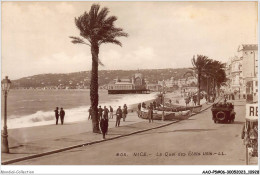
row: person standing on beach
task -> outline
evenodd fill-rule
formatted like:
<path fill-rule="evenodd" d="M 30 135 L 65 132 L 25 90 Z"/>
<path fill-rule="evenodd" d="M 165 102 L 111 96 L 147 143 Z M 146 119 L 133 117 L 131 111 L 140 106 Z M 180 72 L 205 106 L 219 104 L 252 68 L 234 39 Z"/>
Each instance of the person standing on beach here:
<path fill-rule="evenodd" d="M 89 113 L 88 120 L 91 119 L 92 119 L 92 107 L 90 107 L 88 111 Z"/>
<path fill-rule="evenodd" d="M 57 106 L 55 111 L 54 109 L 56 120 L 56 125 L 58 125 L 59 115 L 59 108 Z"/>
<path fill-rule="evenodd" d="M 128 111 L 127 113 L 127 108 L 126 104 L 124 104 L 123 109 L 123 120 L 124 122 L 126 118 Z"/>
<path fill-rule="evenodd" d="M 109 118 L 113 119 L 113 109 L 110 105 L 110 114 Z"/>
<path fill-rule="evenodd" d="M 61 106 L 60 114 L 61 124 L 63 125 L 64 122 L 65 112 Z"/>
<path fill-rule="evenodd" d="M 98 120 L 99 122 L 102 117 L 103 109 L 102 110 L 101 106 L 99 106 L 98 111 Z"/>
<path fill-rule="evenodd" d="M 116 112 L 116 125 L 114 126 L 119 127 L 121 118 L 122 118 L 122 113 L 121 106 L 119 106 Z"/>
<path fill-rule="evenodd" d="M 104 114 L 100 121 L 100 129 L 102 133 L 103 137 L 104 140 L 105 138 L 106 133 L 107 135 L 108 127 L 108 118 L 105 117 L 105 111 Z"/>

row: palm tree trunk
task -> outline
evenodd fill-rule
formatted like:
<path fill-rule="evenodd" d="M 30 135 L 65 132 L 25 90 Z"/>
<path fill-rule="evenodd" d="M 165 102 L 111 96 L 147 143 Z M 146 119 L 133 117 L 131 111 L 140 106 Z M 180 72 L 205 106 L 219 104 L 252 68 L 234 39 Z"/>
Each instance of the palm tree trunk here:
<path fill-rule="evenodd" d="M 92 111 L 93 109 L 92 116 L 92 125 L 93 131 L 94 133 L 98 133 L 100 132 L 99 127 L 98 110 L 98 100 L 99 102 L 98 95 L 98 60 L 99 48 L 97 44 L 93 44 L 91 45 L 92 63 L 91 79 L 90 90 L 90 96 Z"/>
<path fill-rule="evenodd" d="M 216 91 L 216 87 L 214 86 L 216 86 L 215 82 L 215 78 L 213 78 L 213 95 L 215 99 Z"/>
<path fill-rule="evenodd" d="M 198 73 L 198 92 L 197 96 L 198 100 L 198 105 L 200 105 L 200 85 L 201 81 L 200 83 L 201 72 L 199 70 Z"/>
<path fill-rule="evenodd" d="M 207 75 L 207 97 L 206 101 L 209 102 L 209 77 Z"/>

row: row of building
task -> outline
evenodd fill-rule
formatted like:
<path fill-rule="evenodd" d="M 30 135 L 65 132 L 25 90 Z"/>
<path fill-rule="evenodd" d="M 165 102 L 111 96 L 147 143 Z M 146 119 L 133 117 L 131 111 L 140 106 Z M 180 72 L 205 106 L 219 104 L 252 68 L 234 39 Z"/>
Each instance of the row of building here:
<path fill-rule="evenodd" d="M 256 44 L 243 44 L 239 46 L 237 51 L 236 56 L 230 58 L 226 64 L 226 69 L 225 69 L 228 80 L 227 85 L 225 90 L 229 93 L 235 93 L 246 94 L 249 101 L 250 100 L 257 101 L 258 97 L 258 45 Z"/>

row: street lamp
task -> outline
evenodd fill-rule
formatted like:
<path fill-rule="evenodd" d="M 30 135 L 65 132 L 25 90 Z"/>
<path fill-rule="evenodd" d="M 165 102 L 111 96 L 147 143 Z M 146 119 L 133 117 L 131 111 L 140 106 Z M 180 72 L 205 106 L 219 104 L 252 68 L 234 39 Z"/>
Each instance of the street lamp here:
<path fill-rule="evenodd" d="M 163 103 L 163 110 L 162 117 L 162 121 L 164 121 L 164 103 L 165 105 L 164 98 L 164 91 L 165 81 L 163 79 L 163 89 L 162 93 Z"/>
<path fill-rule="evenodd" d="M 8 141 L 7 124 L 7 94 L 9 90 L 11 85 L 11 81 L 8 78 L 8 76 L 6 76 L 5 79 L 2 80 L 1 84 L 2 90 L 4 94 L 4 125 L 2 135 L 2 147 L 1 149 L 2 153 L 9 153 Z"/>

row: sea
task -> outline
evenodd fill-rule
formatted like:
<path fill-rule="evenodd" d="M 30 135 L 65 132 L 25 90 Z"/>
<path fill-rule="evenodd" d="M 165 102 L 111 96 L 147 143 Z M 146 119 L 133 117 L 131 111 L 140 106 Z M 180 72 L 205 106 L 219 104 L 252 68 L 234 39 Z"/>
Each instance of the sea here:
<path fill-rule="evenodd" d="M 87 120 L 88 114 L 88 110 L 90 106 L 90 91 L 85 89 L 74 90 L 32 90 L 34 89 L 26 90 L 13 90 L 11 89 L 8 94 L 7 101 L 7 123 L 8 129 L 29 127 L 47 125 L 54 124 L 55 120 L 54 111 L 56 107 L 63 107 L 66 113 L 66 122 L 70 123 L 73 122 L 77 122 Z M 144 94 L 108 94 L 107 90 L 99 90 L 99 103 L 103 108 L 106 104 L 107 107 L 112 106 L 116 110 L 118 106 L 122 106 L 125 104 L 128 106 L 134 105 L 145 101 L 155 99 L 157 94 L 156 93 Z M 1 109 L 2 117 L 2 126 L 3 128 L 4 108 L 4 100 L 3 95 L 1 103 L 2 107 Z"/>

